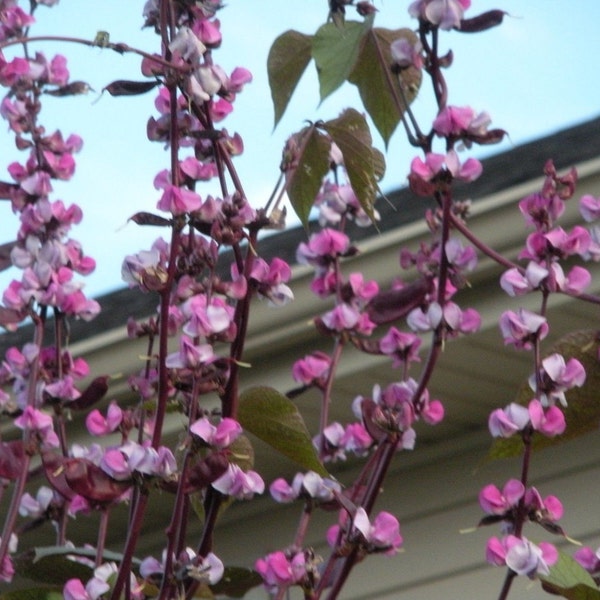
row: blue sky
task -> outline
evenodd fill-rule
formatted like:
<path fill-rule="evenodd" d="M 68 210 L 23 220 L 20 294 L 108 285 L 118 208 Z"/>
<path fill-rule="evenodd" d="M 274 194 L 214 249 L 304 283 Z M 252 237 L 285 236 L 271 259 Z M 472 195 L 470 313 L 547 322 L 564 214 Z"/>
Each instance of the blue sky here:
<path fill-rule="evenodd" d="M 477 36 L 452 32 L 441 37 L 442 47 L 452 48 L 456 62 L 447 73 L 451 103 L 489 112 L 495 126 L 507 130 L 511 138 L 484 151 L 497 152 L 600 114 L 600 87 L 595 62 L 600 53 L 600 1 L 580 0 L 576 3 L 563 0 L 472 0 L 471 16 L 496 7 L 509 13 L 501 27 Z M 129 216 L 140 210 L 154 210 L 158 195 L 151 184 L 156 173 L 168 165 L 168 156 L 161 145 L 145 140 L 146 121 L 154 112 L 153 93 L 138 97 L 118 98 L 93 93 L 85 97 L 46 99 L 41 119 L 49 131 L 58 128 L 66 135 L 77 132 L 85 140 L 73 181 L 55 187 L 55 196 L 68 204 L 76 201 L 84 209 L 84 222 L 71 233 L 98 262 L 97 272 L 86 278 L 86 292 L 93 296 L 122 286 L 119 268 L 124 255 L 146 249 L 162 231 L 126 223 Z M 278 34 L 292 28 L 312 35 L 327 16 L 327 0 L 303 0 L 296 2 L 277 0 L 229 0 L 221 15 L 224 44 L 214 57 L 229 73 L 236 65 L 251 69 L 255 79 L 237 98 L 234 112 L 223 124 L 229 132 L 238 131 L 245 140 L 245 153 L 236 162 L 250 200 L 257 208 L 265 203 L 277 177 L 282 145 L 289 134 L 301 128 L 305 119 L 334 118 L 346 106 L 359 106 L 354 88 L 348 83 L 319 106 L 317 77 L 311 64 L 278 128 L 273 132 L 273 115 L 265 66 L 269 47 Z M 93 39 L 98 30 L 108 30 L 112 41 L 121 41 L 153 52 L 157 47 L 157 37 L 150 31 L 141 29 L 144 0 L 105 0 L 99 1 L 63 0 L 53 9 L 41 7 L 32 33 L 62 34 Z M 72 80 L 85 80 L 97 91 L 115 79 L 141 79 L 138 57 L 68 44 L 35 45 L 49 56 L 59 51 L 68 57 Z M 413 152 L 399 131 L 389 144 L 387 173 L 382 185 L 384 192 L 404 184 Z M 405 11 L 409 3 L 396 0 L 375 0 L 379 12 L 375 24 L 392 29 L 415 25 Z M 8 179 L 4 167 L 12 160 L 25 161 L 25 155 L 13 150 L 12 135 L 0 125 L 0 179 Z M 424 86 L 412 107 L 425 129 L 436 114 L 429 87 Z M 0 229 L 0 242 L 9 241 L 17 228 L 16 220 L 5 207 Z M 1 288 L 18 273 L 0 275 Z M 383 145 L 375 132 L 375 142 L 383 151 Z"/>

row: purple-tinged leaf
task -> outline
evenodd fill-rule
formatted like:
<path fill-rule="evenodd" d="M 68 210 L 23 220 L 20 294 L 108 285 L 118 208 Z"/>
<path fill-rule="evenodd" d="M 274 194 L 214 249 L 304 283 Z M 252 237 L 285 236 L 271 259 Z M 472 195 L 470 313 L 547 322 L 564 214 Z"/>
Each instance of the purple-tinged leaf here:
<path fill-rule="evenodd" d="M 267 61 L 268 78 L 274 109 L 274 127 L 276 127 L 287 107 L 291 97 L 302 75 L 311 59 L 311 49 L 312 37 L 293 30 L 288 30 L 279 36 L 274 42 L 270 49 Z"/>
<path fill-rule="evenodd" d="M 600 362 L 597 357 L 600 346 L 600 332 L 593 330 L 583 330 L 567 334 L 549 350 L 547 354 L 560 353 L 567 362 L 571 357 L 577 359 L 583 366 L 586 372 L 584 385 L 566 391 L 567 407 L 562 408 L 568 428 L 562 435 L 551 437 L 535 434 L 532 444 L 533 449 L 537 450 L 562 443 L 593 431 L 597 431 L 600 424 Z M 495 459 L 519 456 L 523 450 L 523 444 L 519 435 L 515 435 L 509 438 L 498 438 L 494 440 L 487 458 Z M 533 397 L 533 393 L 527 381 L 520 386 L 515 402 L 526 407 Z"/>
<path fill-rule="evenodd" d="M 146 225 L 153 226 L 169 226 L 173 223 L 171 220 L 161 216 L 151 213 L 142 211 L 135 214 L 128 219 L 139 225 L 146 226 Z"/>
<path fill-rule="evenodd" d="M 414 32 L 408 29 L 392 30 L 380 28 L 372 28 L 365 34 L 356 63 L 348 78 L 358 88 L 363 104 L 387 146 L 389 140 L 407 107 L 405 101 L 409 104 L 414 100 L 421 83 L 421 71 L 414 67 L 408 67 L 397 73 L 392 70 L 393 61 L 390 49 L 392 42 L 402 38 L 407 39 L 412 45 L 418 41 Z"/>
<path fill-rule="evenodd" d="M 140 95 L 150 91 L 162 83 L 158 81 L 140 81 L 120 80 L 116 80 L 104 87 L 102 91 L 107 91 L 112 96 L 123 96 Z"/>
<path fill-rule="evenodd" d="M 319 459 L 306 426 L 295 404 L 273 388 L 257 386 L 243 392 L 239 400 L 238 419 L 243 428 L 257 437 L 277 451 L 289 458 L 307 470 L 312 470 L 323 476 L 328 476 L 327 471 Z"/>
<path fill-rule="evenodd" d="M 383 155 L 372 147 L 372 140 L 368 125 L 363 115 L 353 109 L 346 109 L 338 118 L 325 122 L 321 126 L 331 137 L 342 153 L 345 167 L 352 187 L 362 208 L 373 221 L 374 215 L 374 205 L 378 190 L 378 183 L 385 169 Z"/>
<path fill-rule="evenodd" d="M 109 376 L 100 376 L 95 378 L 81 394 L 78 398 L 67 404 L 68 408 L 76 410 L 79 410 L 88 408 L 102 399 L 106 394 L 108 390 L 108 386 Z"/>
<path fill-rule="evenodd" d="M 303 225 L 307 226 L 310 212 L 330 164 L 329 154 L 331 145 L 329 138 L 321 133 L 314 125 L 310 125 L 291 137 L 287 142 L 281 169 L 285 172 L 287 192 L 292 206 Z"/>
<path fill-rule="evenodd" d="M 468 33 L 476 33 L 485 31 L 501 24 L 504 17 L 507 13 L 501 10 L 493 9 L 494 10 L 487 11 L 477 16 L 467 19 L 460 20 L 460 28 L 454 28 L 458 31 Z"/>
<path fill-rule="evenodd" d="M 313 38 L 312 47 L 312 55 L 315 61 L 320 85 L 320 96 L 321 102 L 342 85 L 348 78 L 353 70 L 359 55 L 363 37 L 372 25 L 373 16 L 369 16 L 364 22 L 346 21 L 342 26 L 331 22 L 321 26 Z"/>
<path fill-rule="evenodd" d="M 556 563 L 550 567 L 550 571 L 549 575 L 538 575 L 541 581 L 542 588 L 548 593 L 564 597 L 570 600 L 600 600 L 600 591 L 591 575 L 574 559 L 563 552 L 559 551 L 559 557 Z"/>

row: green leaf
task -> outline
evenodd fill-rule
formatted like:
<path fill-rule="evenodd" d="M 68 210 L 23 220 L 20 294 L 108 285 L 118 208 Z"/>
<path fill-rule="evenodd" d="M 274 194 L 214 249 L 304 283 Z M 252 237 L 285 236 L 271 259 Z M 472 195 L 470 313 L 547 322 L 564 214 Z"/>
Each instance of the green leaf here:
<path fill-rule="evenodd" d="M 286 188 L 292 207 L 305 227 L 308 223 L 309 214 L 322 183 L 323 178 L 329 169 L 330 161 L 329 156 L 331 141 L 312 125 L 303 129 L 289 138 L 287 143 L 282 167 L 286 177 Z"/>
<path fill-rule="evenodd" d="M 235 598 L 242 598 L 251 589 L 263 583 L 262 577 L 257 573 L 251 569 L 240 567 L 226 567 L 222 579 L 216 584 L 210 587 L 215 594 Z"/>
<path fill-rule="evenodd" d="M 600 591 L 589 573 L 575 560 L 571 557 L 559 551 L 559 559 L 550 569 L 550 574 L 547 576 L 540 576 L 543 589 L 549 593 L 562 596 L 570 600 L 600 600 Z"/>
<path fill-rule="evenodd" d="M 19 555 L 14 558 L 15 570 L 22 576 L 32 580 L 46 584 L 64 585 L 70 578 L 78 578 L 85 581 L 92 576 L 92 569 L 88 566 L 67 557 L 66 553 L 57 553 L 49 551 L 45 548 L 37 548 Z M 77 554 L 71 549 L 70 555 Z"/>
<path fill-rule="evenodd" d="M 390 48 L 392 42 L 401 38 L 408 39 L 413 45 L 417 40 L 415 33 L 408 29 L 391 30 L 380 28 L 372 28 L 365 35 L 356 64 L 349 77 L 349 81 L 357 86 L 364 106 L 385 142 L 386 147 L 406 108 L 405 101 L 410 104 L 415 98 L 421 82 L 421 71 L 414 67 L 403 69 L 398 73 L 391 72 L 393 61 Z"/>
<path fill-rule="evenodd" d="M 345 82 L 348 78 L 356 63 L 364 34 L 371 28 L 373 20 L 372 14 L 364 22 L 348 21 L 341 25 L 330 22 L 320 27 L 313 38 L 312 53 L 317 69 L 320 86 L 320 97 L 322 101 Z"/>
<path fill-rule="evenodd" d="M 550 438 L 542 435 L 534 435 L 532 449 L 537 450 L 555 445 L 567 441 L 596 430 L 600 421 L 600 363 L 597 358 L 599 346 L 598 332 L 594 330 L 584 330 L 567 334 L 552 347 L 549 354 L 556 352 L 562 355 L 567 362 L 570 358 L 575 358 L 581 362 L 586 372 L 586 380 L 582 387 L 569 390 L 566 394 L 568 406 L 563 409 L 567 425 L 565 433 L 560 436 Z M 520 455 L 523 449 L 523 445 L 520 436 L 516 435 L 510 438 L 498 438 L 493 442 L 488 458 L 493 459 L 513 457 Z M 515 402 L 527 406 L 533 397 L 533 392 L 526 381 L 520 388 Z"/>
<path fill-rule="evenodd" d="M 377 182 L 381 179 L 385 170 L 385 162 L 381 152 L 372 147 L 372 139 L 368 125 L 364 117 L 357 111 L 353 109 L 347 109 L 336 119 L 325 122 L 321 126 L 331 137 L 341 151 L 350 183 L 358 199 L 361 206 L 373 221 L 374 215 L 373 207 L 377 196 L 378 188 Z"/>
<path fill-rule="evenodd" d="M 238 419 L 244 429 L 253 434 L 279 452 L 292 460 L 306 469 L 314 471 L 323 476 L 329 475 L 320 461 L 313 445 L 311 437 L 297 408 L 293 402 L 273 388 L 258 386 L 246 390 L 240 397 L 238 413 Z"/>
<path fill-rule="evenodd" d="M 302 75 L 311 59 L 311 53 L 312 37 L 293 30 L 288 30 L 279 36 L 274 42 L 270 49 L 267 61 L 268 78 L 274 107 L 274 126 L 277 126 L 287 107 L 290 99 Z"/>
<path fill-rule="evenodd" d="M 35 587 L 37 588 L 17 590 L 0 594 L 0 600 L 62 600 L 63 596 L 61 588 L 47 588 Z"/>

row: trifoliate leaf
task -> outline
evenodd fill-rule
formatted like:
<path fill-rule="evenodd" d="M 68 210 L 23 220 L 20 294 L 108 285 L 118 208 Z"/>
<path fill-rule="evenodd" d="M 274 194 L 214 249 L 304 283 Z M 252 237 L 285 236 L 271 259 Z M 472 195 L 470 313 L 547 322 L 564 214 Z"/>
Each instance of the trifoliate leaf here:
<path fill-rule="evenodd" d="M 345 167 L 351 185 L 362 207 L 370 218 L 374 219 L 374 204 L 377 196 L 378 188 L 377 183 L 381 178 L 386 168 L 382 153 L 372 147 L 372 139 L 368 124 L 363 116 L 357 111 L 353 109 L 346 109 L 338 118 L 325 122 L 321 126 L 331 137 L 342 153 Z"/>
<path fill-rule="evenodd" d="M 364 22 L 348 21 L 342 24 L 328 23 L 319 28 L 313 39 L 312 48 L 312 53 L 317 69 L 320 86 L 320 97 L 322 101 L 346 81 L 354 68 L 360 52 L 363 36 L 372 27 L 373 16 L 369 16 Z"/>
<path fill-rule="evenodd" d="M 274 107 L 274 127 L 278 124 L 286 109 L 292 95 L 311 58 L 312 37 L 293 30 L 288 30 L 279 36 L 274 42 L 270 49 L 267 61 L 268 78 Z"/>
<path fill-rule="evenodd" d="M 323 178 L 328 171 L 330 162 L 329 156 L 331 141 L 312 124 L 290 137 L 287 143 L 282 164 L 285 175 L 287 192 L 292 206 L 303 225 L 307 226 L 310 211 L 321 186 Z"/>
<path fill-rule="evenodd" d="M 559 551 L 559 559 L 554 565 L 550 567 L 550 574 L 547 576 L 540 575 L 540 579 L 544 590 L 552 594 L 559 595 L 570 600 L 600 600 L 600 590 L 589 573 L 575 560 L 571 557 Z"/>
<path fill-rule="evenodd" d="M 390 48 L 392 42 L 401 38 L 408 39 L 412 45 L 417 41 L 415 33 L 408 29 L 392 30 L 380 28 L 371 28 L 365 34 L 356 63 L 349 77 L 349 81 L 357 86 L 364 106 L 380 134 L 387 145 L 406 108 L 405 101 L 410 104 L 415 98 L 421 82 L 421 71 L 414 67 L 405 68 L 398 73 L 392 72 L 393 61 Z"/>
<path fill-rule="evenodd" d="M 313 445 L 312 440 L 300 413 L 293 402 L 273 388 L 258 386 L 246 390 L 239 399 L 238 420 L 246 431 L 250 432 L 276 450 L 301 466 L 305 469 L 314 471 L 323 476 L 329 475 L 320 461 Z"/>

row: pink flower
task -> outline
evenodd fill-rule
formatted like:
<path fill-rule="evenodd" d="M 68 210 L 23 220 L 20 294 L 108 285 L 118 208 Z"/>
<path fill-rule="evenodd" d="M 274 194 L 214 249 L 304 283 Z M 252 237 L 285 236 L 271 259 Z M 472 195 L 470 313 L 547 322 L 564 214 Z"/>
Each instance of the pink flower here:
<path fill-rule="evenodd" d="M 440 112 L 433 122 L 433 128 L 437 134 L 444 136 L 453 135 L 459 135 L 467 130 L 475 115 L 474 110 L 470 107 L 465 107 L 445 106 Z"/>
<path fill-rule="evenodd" d="M 577 562 L 585 569 L 592 574 L 595 574 L 600 568 L 600 548 L 595 553 L 591 547 L 583 547 L 575 552 L 574 557 Z"/>
<path fill-rule="evenodd" d="M 210 422 L 208 418 L 204 417 L 194 422 L 190 427 L 190 432 L 200 438 L 209 445 L 213 446 L 220 449 L 230 446 L 242 433 L 242 427 L 236 420 L 229 418 L 223 418 L 216 427 Z"/>
<path fill-rule="evenodd" d="M 96 436 L 103 436 L 113 432 L 117 429 L 122 422 L 123 418 L 123 412 L 114 399 L 110 404 L 107 410 L 107 417 L 103 416 L 98 409 L 95 409 L 88 414 L 86 418 L 86 426 L 90 434 Z"/>
<path fill-rule="evenodd" d="M 292 375 L 295 381 L 306 385 L 310 385 L 327 376 L 329 369 L 331 360 L 329 356 L 324 353 L 318 351 L 295 362 L 292 369 Z"/>
<path fill-rule="evenodd" d="M 380 551 L 384 550 L 387 556 L 392 556 L 397 553 L 402 545 L 403 541 L 398 520 L 391 513 L 384 511 L 380 512 L 372 523 L 372 525 L 364 508 L 359 507 L 356 511 L 353 521 L 353 527 L 361 533 L 369 547 L 374 551 Z"/>
<path fill-rule="evenodd" d="M 528 407 L 530 418 L 533 428 L 548 437 L 553 437 L 562 434 L 566 428 L 566 423 L 563 412 L 556 406 L 551 406 L 545 410 L 539 400 L 535 399 L 530 402 Z"/>
<path fill-rule="evenodd" d="M 256 493 L 261 494 L 264 492 L 264 483 L 259 474 L 254 471 L 249 471 L 245 472 L 236 464 L 230 463 L 227 471 L 220 477 L 212 483 L 213 488 L 225 495 L 231 496 L 237 499 L 251 499 Z"/>
<path fill-rule="evenodd" d="M 256 561 L 255 566 L 256 571 L 260 574 L 263 579 L 265 585 L 269 588 L 289 587 L 289 586 L 299 582 L 304 578 L 306 571 L 304 554 L 300 552 L 294 554 L 291 559 L 287 557 L 285 553 L 281 551 L 276 551 Z"/>
<path fill-rule="evenodd" d="M 480 491 L 479 498 L 479 502 L 482 509 L 487 513 L 493 515 L 503 515 L 511 509 L 516 506 L 525 493 L 525 488 L 521 482 L 515 479 L 511 479 L 506 483 L 501 492 L 495 485 L 491 484 L 487 485 Z"/>
<path fill-rule="evenodd" d="M 421 411 L 421 415 L 424 421 L 430 425 L 435 425 L 439 423 L 443 420 L 445 412 L 443 404 L 438 400 L 431 400 L 425 404 Z"/>
<path fill-rule="evenodd" d="M 169 212 L 176 216 L 199 210 L 202 205 L 201 197 L 196 193 L 186 188 L 179 187 L 169 184 L 164 189 L 163 194 L 157 204 L 157 208 L 166 212 Z"/>
<path fill-rule="evenodd" d="M 318 265 L 326 264 L 336 257 L 346 254 L 350 247 L 350 240 L 344 233 L 331 229 L 327 228 L 310 236 L 309 243 L 301 243 L 298 248 L 296 256 L 297 260 L 300 264 L 307 264 Z"/>
<path fill-rule="evenodd" d="M 52 417 L 28 405 L 21 415 L 14 420 L 14 425 L 23 430 L 27 429 L 35 431 L 38 435 L 43 445 L 47 447 L 59 447 L 59 439 L 53 428 L 53 422 Z"/>

